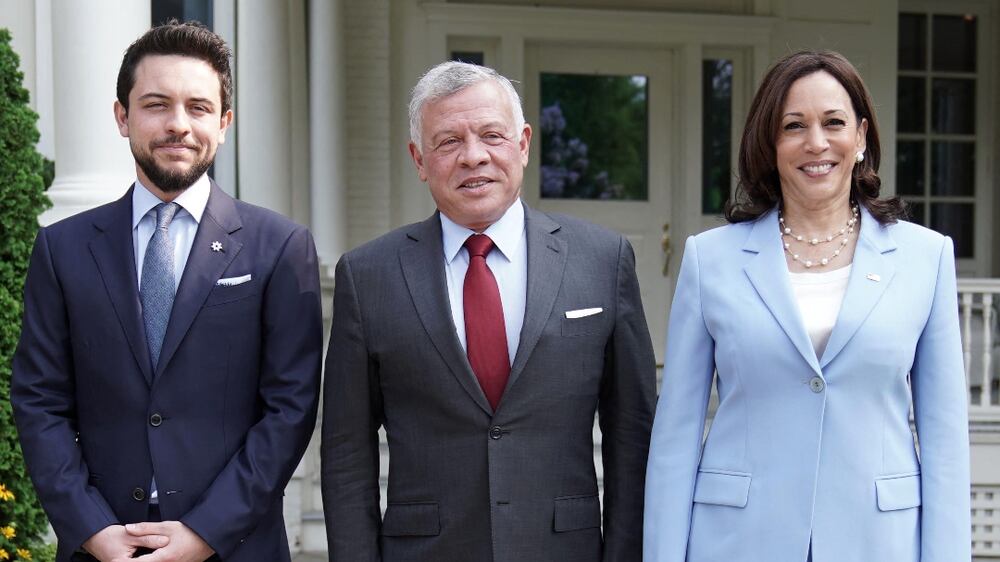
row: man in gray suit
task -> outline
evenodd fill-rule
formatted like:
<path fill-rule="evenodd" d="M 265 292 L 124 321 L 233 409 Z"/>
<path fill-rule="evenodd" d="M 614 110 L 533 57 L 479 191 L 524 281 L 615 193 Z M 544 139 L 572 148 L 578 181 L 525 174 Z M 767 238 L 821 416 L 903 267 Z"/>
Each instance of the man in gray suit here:
<path fill-rule="evenodd" d="M 331 561 L 462 561 L 640 561 L 644 476 L 655 397 L 655 364 L 641 303 L 631 247 L 622 236 L 570 217 L 549 215 L 530 209 L 519 200 L 532 130 L 524 121 L 518 95 L 509 81 L 489 68 L 448 61 L 428 71 L 415 87 L 410 104 L 410 151 L 421 180 L 427 182 L 439 211 L 425 221 L 404 227 L 347 253 L 337 265 L 333 324 L 326 367 L 322 443 L 322 486 Z M 387 511 L 380 516 L 378 427 L 386 427 L 390 459 Z M 595 411 L 600 414 L 604 474 L 603 531 L 592 432 Z"/>

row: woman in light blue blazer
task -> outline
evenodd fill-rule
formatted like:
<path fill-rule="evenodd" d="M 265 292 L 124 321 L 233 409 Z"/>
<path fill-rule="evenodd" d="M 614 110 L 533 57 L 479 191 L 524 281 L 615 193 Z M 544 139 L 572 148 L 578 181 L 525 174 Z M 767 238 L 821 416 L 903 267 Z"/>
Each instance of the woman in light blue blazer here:
<path fill-rule="evenodd" d="M 953 245 L 949 238 L 900 219 L 905 211 L 899 198 L 879 199 L 879 139 L 872 101 L 853 65 L 835 52 L 800 52 L 779 60 L 766 76 L 752 104 L 741 143 L 738 191 L 727 207 L 728 225 L 688 238 L 671 311 L 663 384 L 655 419 L 647 471 L 644 530 L 644 559 L 648 562 L 873 562 L 953 562 L 970 560 L 969 462 L 966 390 L 961 353 Z M 706 438 L 703 434 L 713 379 L 720 399 Z M 911 402 L 920 447 L 910 427 Z"/>

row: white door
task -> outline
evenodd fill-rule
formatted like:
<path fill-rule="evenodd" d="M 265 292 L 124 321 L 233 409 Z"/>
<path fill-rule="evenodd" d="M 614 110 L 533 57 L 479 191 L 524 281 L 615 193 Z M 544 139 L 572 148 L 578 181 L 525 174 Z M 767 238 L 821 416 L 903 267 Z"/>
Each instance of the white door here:
<path fill-rule="evenodd" d="M 672 213 L 680 212 L 671 201 L 676 168 L 671 143 L 673 128 L 671 78 L 672 53 L 664 49 L 639 49 L 530 44 L 525 48 L 525 117 L 534 130 L 523 196 L 530 206 L 543 210 L 573 215 L 624 233 L 634 248 L 642 299 L 658 364 L 662 364 L 667 321 L 673 285 L 672 278 L 679 262 L 683 233 L 663 229 L 675 222 Z M 665 233 L 675 247 L 664 249 Z M 610 161 L 601 158 L 612 152 L 621 154 Z M 627 90 L 628 99 L 622 98 L 621 89 Z M 589 134 L 583 128 L 595 129 Z M 607 100 L 624 99 L 620 103 Z"/>

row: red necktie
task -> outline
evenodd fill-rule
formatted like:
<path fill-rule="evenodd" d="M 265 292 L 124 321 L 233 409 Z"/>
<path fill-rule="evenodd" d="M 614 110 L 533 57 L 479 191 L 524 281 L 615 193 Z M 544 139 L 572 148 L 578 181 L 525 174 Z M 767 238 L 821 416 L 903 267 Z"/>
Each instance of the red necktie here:
<path fill-rule="evenodd" d="M 493 241 L 486 235 L 471 235 L 464 244 L 469 253 L 469 266 L 465 277 L 463 292 L 467 350 L 468 359 L 491 406 L 496 410 L 508 379 L 510 367 L 502 304 L 497 283 L 486 262 L 486 257 L 494 247 Z"/>

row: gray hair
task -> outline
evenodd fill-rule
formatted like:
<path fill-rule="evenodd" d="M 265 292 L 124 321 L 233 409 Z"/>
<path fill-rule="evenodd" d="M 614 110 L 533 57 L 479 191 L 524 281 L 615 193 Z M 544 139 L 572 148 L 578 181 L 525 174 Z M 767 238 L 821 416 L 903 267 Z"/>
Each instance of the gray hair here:
<path fill-rule="evenodd" d="M 511 81 L 491 68 L 457 61 L 447 61 L 434 66 L 423 75 L 412 90 L 409 106 L 409 123 L 410 139 L 418 148 L 422 150 L 422 110 L 426 104 L 449 96 L 484 81 L 491 81 L 498 85 L 508 98 L 514 119 L 517 138 L 519 140 L 525 122 L 520 99 Z"/>

